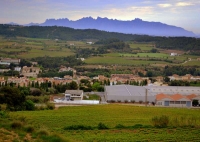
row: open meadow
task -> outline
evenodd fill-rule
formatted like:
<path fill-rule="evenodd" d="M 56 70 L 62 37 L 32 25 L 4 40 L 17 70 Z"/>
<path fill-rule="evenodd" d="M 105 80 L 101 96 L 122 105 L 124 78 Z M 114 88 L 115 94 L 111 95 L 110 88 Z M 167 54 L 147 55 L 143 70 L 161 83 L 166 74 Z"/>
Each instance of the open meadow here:
<path fill-rule="evenodd" d="M 84 106 L 74 106 L 62 107 L 58 109 L 54 110 L 32 111 L 10 112 L 10 118 L 5 120 L 1 119 L 0 127 L 4 127 L 6 129 L 11 130 L 10 125 L 12 121 L 23 121 L 24 125 L 23 127 L 32 126 L 34 129 L 29 135 L 33 140 L 38 138 L 37 134 L 41 129 L 46 131 L 51 138 L 50 133 L 73 142 L 82 141 L 89 142 L 96 141 L 125 141 L 123 142 L 132 141 L 200 141 L 199 135 L 200 131 L 200 116 L 199 109 L 175 108 L 166 108 L 137 106 L 129 105 L 110 104 L 108 105 Z M 162 128 L 154 127 L 152 121 L 151 121 L 153 117 L 161 117 L 164 113 L 169 119 L 169 123 L 167 127 Z M 27 134 L 21 129 L 14 129 L 15 133 L 17 133 L 22 140 Z M 5 125 L 4 121 L 11 121 Z M 44 139 L 48 139 L 47 135 L 46 137 L 41 138 Z M 52 139 L 51 141 L 57 141 Z"/>

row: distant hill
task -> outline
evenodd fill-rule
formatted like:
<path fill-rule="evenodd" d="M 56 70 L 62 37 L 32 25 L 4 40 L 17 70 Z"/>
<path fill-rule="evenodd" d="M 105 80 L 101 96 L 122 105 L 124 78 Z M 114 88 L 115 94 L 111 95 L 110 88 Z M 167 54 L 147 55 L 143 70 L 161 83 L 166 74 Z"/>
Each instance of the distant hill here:
<path fill-rule="evenodd" d="M 117 32 L 122 33 L 146 35 L 159 36 L 178 36 L 195 37 L 196 35 L 192 32 L 188 31 L 184 29 L 183 28 L 165 24 L 158 22 L 152 22 L 144 21 L 141 19 L 137 18 L 133 20 L 129 21 L 122 21 L 114 19 L 103 18 L 99 17 L 96 19 L 91 18 L 93 17 L 85 17 L 87 18 L 83 18 L 76 21 L 72 21 L 66 18 L 64 19 L 48 19 L 43 23 L 38 25 L 43 26 L 59 26 L 68 27 L 76 29 L 94 29 L 112 32 Z"/>
<path fill-rule="evenodd" d="M 126 34 L 114 32 L 109 32 L 92 29 L 75 29 L 66 27 L 52 26 L 26 26 L 10 25 L 0 24 L 0 35 L 6 37 L 6 38 L 17 37 L 41 38 L 50 39 L 69 40 L 67 41 L 78 40 L 82 40 L 86 41 L 91 40 L 100 40 L 114 38 L 124 41 L 141 42 L 150 42 L 155 43 L 156 47 L 160 48 L 169 49 L 178 49 L 185 50 L 198 51 L 200 52 L 200 38 L 188 37 L 166 37 L 150 36 L 146 35 Z M 195 54 L 198 52 L 194 52 Z M 200 54 L 200 53 L 198 53 L 199 56 Z"/>

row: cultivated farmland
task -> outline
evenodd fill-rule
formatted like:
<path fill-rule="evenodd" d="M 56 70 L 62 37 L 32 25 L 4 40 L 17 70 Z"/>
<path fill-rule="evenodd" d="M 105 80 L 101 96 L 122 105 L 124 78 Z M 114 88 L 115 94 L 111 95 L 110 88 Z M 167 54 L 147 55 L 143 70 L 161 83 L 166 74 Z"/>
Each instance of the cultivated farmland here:
<path fill-rule="evenodd" d="M 131 105 L 117 105 L 112 105 L 84 106 L 64 107 L 57 110 L 53 110 L 21 112 L 14 112 L 10 113 L 11 120 L 20 119 L 24 118 L 26 125 L 33 125 L 36 131 L 29 135 L 33 137 L 37 131 L 42 128 L 51 133 L 55 133 L 60 136 L 66 138 L 70 141 L 137 141 L 200 141 L 199 136 L 200 116 L 199 109 L 175 108 L 140 107 Z M 162 116 L 163 112 L 170 120 L 168 126 L 165 128 L 157 128 L 152 125 L 151 119 L 156 116 Z M 5 124 L 1 123 L 1 126 L 5 127 L 9 128 L 9 123 L 5 126 Z M 3 122 L 2 118 L 0 122 Z M 88 130 L 83 130 L 87 128 Z"/>

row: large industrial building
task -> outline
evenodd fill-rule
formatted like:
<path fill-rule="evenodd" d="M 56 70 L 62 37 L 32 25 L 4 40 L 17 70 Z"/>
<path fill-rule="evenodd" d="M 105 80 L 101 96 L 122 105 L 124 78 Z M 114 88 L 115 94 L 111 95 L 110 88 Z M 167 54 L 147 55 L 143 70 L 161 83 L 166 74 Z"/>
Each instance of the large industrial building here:
<path fill-rule="evenodd" d="M 105 86 L 105 98 L 107 102 L 113 101 L 118 102 L 123 102 L 127 101 L 129 102 L 133 101 L 138 102 L 153 102 L 157 104 L 157 105 L 168 106 L 175 106 L 190 107 L 192 104 L 192 100 L 200 97 L 200 87 L 196 87 L 168 86 L 142 86 L 122 85 L 114 85 L 112 86 Z M 157 95 L 163 94 L 165 94 L 161 97 Z"/>

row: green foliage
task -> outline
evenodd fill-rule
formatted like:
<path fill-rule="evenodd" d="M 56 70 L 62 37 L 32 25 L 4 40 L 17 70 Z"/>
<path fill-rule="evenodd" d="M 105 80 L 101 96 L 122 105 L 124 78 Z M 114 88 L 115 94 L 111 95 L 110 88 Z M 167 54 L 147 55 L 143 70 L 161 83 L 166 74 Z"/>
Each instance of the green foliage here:
<path fill-rule="evenodd" d="M 30 100 L 34 103 L 47 103 L 49 100 L 49 96 L 28 96 L 27 95 L 26 100 Z"/>
<path fill-rule="evenodd" d="M 47 72 L 43 72 L 38 75 L 38 77 L 58 77 L 62 78 L 66 75 L 74 76 L 73 75 L 73 71 L 57 72 L 59 71 L 49 71 Z"/>
<path fill-rule="evenodd" d="M 42 129 L 38 130 L 37 134 L 41 136 L 46 136 L 50 135 L 50 133 L 47 129 L 41 128 Z"/>
<path fill-rule="evenodd" d="M 0 111 L 0 118 L 8 118 L 9 116 L 9 112 L 7 111 Z"/>
<path fill-rule="evenodd" d="M 23 127 L 23 123 L 22 122 L 18 120 L 14 120 L 11 124 L 11 127 L 14 129 L 21 129 Z"/>
<path fill-rule="evenodd" d="M 64 130 L 92 130 L 94 129 L 90 126 L 78 125 L 72 125 L 70 126 L 64 127 Z"/>
<path fill-rule="evenodd" d="M 109 129 L 104 123 L 100 122 L 97 127 L 99 130 Z"/>
<path fill-rule="evenodd" d="M 197 100 L 193 100 L 192 102 L 192 106 L 198 106 L 199 105 L 199 101 Z"/>
<path fill-rule="evenodd" d="M 127 128 L 125 126 L 121 124 L 118 124 L 114 127 L 118 129 L 122 129 Z"/>
<path fill-rule="evenodd" d="M 53 103 L 48 103 L 46 104 L 47 108 L 47 109 L 52 110 L 56 109 L 55 108 L 55 104 Z"/>
<path fill-rule="evenodd" d="M 23 110 L 24 108 L 25 97 L 22 93 L 21 95 L 20 92 L 18 88 L 16 88 L 5 86 L 6 87 L 2 87 L 0 91 L 3 95 L 4 93 L 4 100 L 7 105 L 7 109 L 15 111 L 19 110 Z"/>
<path fill-rule="evenodd" d="M 151 121 L 153 125 L 153 126 L 161 128 L 166 127 L 168 126 L 169 122 L 169 117 L 165 115 L 163 115 L 159 117 L 157 116 L 153 117 L 151 120 Z"/>
<path fill-rule="evenodd" d="M 29 133 L 31 133 L 35 131 L 35 130 L 34 126 L 30 125 L 28 125 L 24 127 L 24 130 Z"/>
<path fill-rule="evenodd" d="M 30 100 L 26 100 L 25 102 L 25 106 L 26 110 L 35 110 L 35 104 Z"/>

